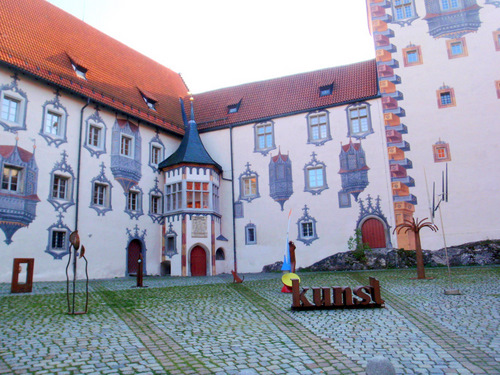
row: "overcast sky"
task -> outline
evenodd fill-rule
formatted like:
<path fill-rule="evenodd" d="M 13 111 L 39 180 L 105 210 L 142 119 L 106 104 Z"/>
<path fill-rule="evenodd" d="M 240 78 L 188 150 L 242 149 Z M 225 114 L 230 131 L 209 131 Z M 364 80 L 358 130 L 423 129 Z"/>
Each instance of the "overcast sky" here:
<path fill-rule="evenodd" d="M 374 57 L 373 42 L 367 28 L 365 0 L 196 0 L 47 0 L 52 3 L 112 37 L 182 75 L 190 90 L 195 93 L 256 81 L 304 72 L 366 60 Z"/>

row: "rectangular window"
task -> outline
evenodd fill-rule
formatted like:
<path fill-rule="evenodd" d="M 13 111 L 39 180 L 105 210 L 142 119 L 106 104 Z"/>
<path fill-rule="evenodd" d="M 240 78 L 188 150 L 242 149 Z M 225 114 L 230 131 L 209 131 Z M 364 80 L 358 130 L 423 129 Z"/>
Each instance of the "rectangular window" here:
<path fill-rule="evenodd" d="M 178 183 L 172 184 L 166 186 L 166 211 L 168 212 L 177 210 L 182 208 L 182 183 Z"/>
<path fill-rule="evenodd" d="M 311 141 L 326 139 L 328 135 L 327 126 L 327 113 L 322 113 L 317 115 L 310 115 L 309 118 L 310 140 L 313 140 Z"/>
<path fill-rule="evenodd" d="M 161 161 L 161 156 L 162 148 L 157 146 L 152 146 L 151 149 L 151 164 L 156 165 L 158 165 Z"/>
<path fill-rule="evenodd" d="M 213 210 L 216 212 L 220 212 L 219 193 L 219 187 L 215 185 L 212 185 L 212 191 L 213 203 L 212 201 L 213 206 Z"/>
<path fill-rule="evenodd" d="M 493 37 L 496 51 L 500 51 L 500 29 L 493 32 Z"/>
<path fill-rule="evenodd" d="M 108 186 L 105 184 L 96 183 L 94 184 L 93 199 L 93 204 L 99 206 L 107 206 L 107 192 Z"/>
<path fill-rule="evenodd" d="M 257 148 L 262 150 L 263 149 L 267 149 L 273 147 L 273 141 L 272 124 L 265 124 L 257 126 L 256 130 L 257 134 Z"/>
<path fill-rule="evenodd" d="M 156 214 L 161 214 L 162 212 L 161 196 L 153 195 L 151 197 L 151 213 Z"/>
<path fill-rule="evenodd" d="M 20 101 L 16 99 L 12 98 L 8 96 L 3 96 L 2 101 L 1 118 L 4 120 L 14 122 L 19 122 L 19 115 Z"/>
<path fill-rule="evenodd" d="M 62 128 L 61 119 L 61 115 L 51 111 L 46 112 L 45 125 L 45 133 L 48 134 L 57 135 L 61 135 L 62 133 L 61 126 Z"/>
<path fill-rule="evenodd" d="M 131 191 L 130 190 L 128 194 L 127 207 L 129 211 L 138 211 L 139 207 L 139 192 Z"/>
<path fill-rule="evenodd" d="M 441 0 L 441 7 L 443 11 L 459 8 L 459 0 Z"/>
<path fill-rule="evenodd" d="M 301 223 L 302 231 L 302 238 L 314 237 L 313 227 L 313 223 L 311 222 L 303 222 Z"/>
<path fill-rule="evenodd" d="M 186 200 L 187 208 L 204 209 L 209 209 L 209 183 L 205 182 L 192 182 L 188 181 L 186 184 Z"/>
<path fill-rule="evenodd" d="M 243 187 L 243 196 L 247 197 L 249 196 L 253 196 L 257 195 L 257 179 L 254 175 L 250 177 L 246 177 L 242 179 Z"/>
<path fill-rule="evenodd" d="M 2 189 L 14 192 L 21 192 L 21 186 L 22 168 L 11 166 L 5 165 L 3 169 L 2 178 Z"/>
<path fill-rule="evenodd" d="M 395 20 L 399 20 L 413 17 L 414 14 L 413 9 L 412 1 L 410 0 L 395 0 L 394 3 L 394 10 Z"/>
<path fill-rule="evenodd" d="M 88 138 L 88 145 L 97 148 L 101 148 L 102 146 L 102 140 L 101 142 L 102 134 L 102 128 L 98 126 L 94 125 L 90 125 L 89 127 Z"/>
<path fill-rule="evenodd" d="M 54 249 L 58 249 L 60 250 L 65 249 L 66 237 L 66 231 L 64 231 L 54 230 L 53 232 L 52 230 L 51 248 Z"/>
<path fill-rule="evenodd" d="M 406 48 L 403 48 L 404 66 L 406 67 L 411 66 L 423 64 L 421 50 L 420 46 L 413 46 L 413 45 Z"/>
<path fill-rule="evenodd" d="M 362 107 L 352 108 L 349 110 L 350 122 L 351 131 L 351 135 L 361 134 L 369 131 L 368 111 L 366 106 L 360 106 Z"/>
<path fill-rule="evenodd" d="M 64 176 L 58 175 L 54 175 L 53 180 L 52 194 L 52 198 L 61 199 L 67 200 L 68 194 L 69 182 L 69 178 Z"/>
<path fill-rule="evenodd" d="M 309 188 L 316 188 L 323 187 L 324 183 L 323 170 L 322 166 L 317 168 L 312 168 L 308 169 L 308 180 Z"/>
<path fill-rule="evenodd" d="M 451 158 L 449 144 L 445 142 L 440 141 L 433 145 L 434 162 L 442 162 L 451 161 Z"/>
<path fill-rule="evenodd" d="M 248 224 L 245 228 L 245 243 L 246 245 L 255 244 L 257 243 L 256 234 L 256 228 L 254 224 Z"/>
<path fill-rule="evenodd" d="M 462 57 L 468 56 L 468 53 L 466 45 L 465 38 L 460 38 L 458 39 L 448 40 L 446 41 L 449 60 L 450 59 Z"/>
<path fill-rule="evenodd" d="M 448 88 L 447 86 L 443 86 L 440 90 L 437 90 L 438 109 L 439 108 L 443 108 L 452 107 L 456 105 L 454 91 L 452 88 Z"/>
<path fill-rule="evenodd" d="M 452 102 L 451 97 L 451 93 L 449 92 L 444 92 L 440 94 L 441 101 L 441 105 L 445 106 L 451 104 Z"/>
<path fill-rule="evenodd" d="M 325 96 L 331 95 L 333 91 L 333 84 L 330 85 L 324 86 L 323 86 L 319 88 L 320 92 L 320 97 Z"/>
<path fill-rule="evenodd" d="M 132 138 L 128 136 L 122 135 L 121 137 L 120 150 L 120 154 L 124 156 L 131 157 L 132 157 Z"/>

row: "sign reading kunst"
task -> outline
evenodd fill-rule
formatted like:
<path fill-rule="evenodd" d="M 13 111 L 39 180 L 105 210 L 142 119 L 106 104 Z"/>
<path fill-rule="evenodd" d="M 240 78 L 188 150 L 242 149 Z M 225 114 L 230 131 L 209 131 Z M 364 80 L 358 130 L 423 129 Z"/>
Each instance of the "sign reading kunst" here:
<path fill-rule="evenodd" d="M 312 304 L 305 295 L 309 288 L 302 288 L 302 291 L 299 290 L 299 279 L 292 279 L 292 294 L 293 302 L 291 308 L 293 310 L 307 310 L 330 309 L 346 309 L 369 308 L 383 308 L 385 301 L 381 298 L 379 281 L 373 277 L 369 277 L 370 285 L 366 286 L 361 286 L 354 288 L 334 286 L 335 287 L 313 287 Z"/>

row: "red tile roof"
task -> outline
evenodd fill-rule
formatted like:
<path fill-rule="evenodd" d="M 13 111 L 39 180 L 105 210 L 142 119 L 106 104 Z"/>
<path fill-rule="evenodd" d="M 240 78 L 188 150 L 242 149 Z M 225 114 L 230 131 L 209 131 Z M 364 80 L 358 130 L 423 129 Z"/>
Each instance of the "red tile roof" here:
<path fill-rule="evenodd" d="M 0 155 L 5 159 L 9 158 L 16 149 L 18 150 L 19 156 L 23 162 L 27 163 L 32 159 L 33 155 L 32 153 L 22 148 L 16 146 L 0 145 Z"/>
<path fill-rule="evenodd" d="M 283 116 L 370 98 L 378 96 L 376 64 L 375 59 L 363 62 L 268 80 L 240 85 L 194 95 L 195 117 L 201 131 L 234 124 L 241 124 L 260 121 Z M 319 97 L 319 88 L 333 83 L 333 94 Z M 241 101 L 238 112 L 228 114 L 228 107 Z"/>
<path fill-rule="evenodd" d="M 179 134 L 183 133 L 182 121 L 178 98 L 186 96 L 188 90 L 180 75 L 115 40 L 44 0 L 0 0 L 0 61 L 20 69 L 42 79 L 116 109 Z M 87 70 L 86 75 L 87 80 L 77 77 L 71 65 L 71 60 Z M 156 111 L 149 109 L 142 96 L 140 90 L 146 95 L 156 101 Z"/>

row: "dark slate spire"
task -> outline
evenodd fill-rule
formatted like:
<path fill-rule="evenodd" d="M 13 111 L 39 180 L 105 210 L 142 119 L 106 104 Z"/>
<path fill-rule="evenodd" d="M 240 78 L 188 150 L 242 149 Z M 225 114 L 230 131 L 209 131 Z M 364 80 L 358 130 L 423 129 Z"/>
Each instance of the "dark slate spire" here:
<path fill-rule="evenodd" d="M 185 128 L 185 133 L 181 143 L 176 151 L 165 160 L 159 164 L 159 169 L 162 169 L 171 166 L 185 163 L 205 165 L 213 165 L 220 171 L 222 171 L 222 167 L 213 160 L 206 150 L 200 138 L 194 116 L 193 106 L 191 98 L 191 120 L 188 121 L 184 110 L 183 100 L 180 98 L 181 107 Z"/>

